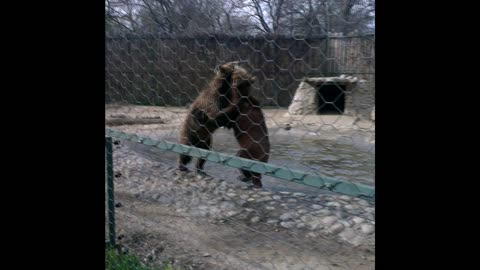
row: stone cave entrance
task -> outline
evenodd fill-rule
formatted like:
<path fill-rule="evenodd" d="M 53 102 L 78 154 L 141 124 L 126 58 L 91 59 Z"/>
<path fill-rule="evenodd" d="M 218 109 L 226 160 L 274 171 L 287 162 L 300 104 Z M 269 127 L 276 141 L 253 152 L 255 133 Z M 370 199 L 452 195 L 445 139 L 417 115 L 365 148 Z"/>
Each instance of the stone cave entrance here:
<path fill-rule="evenodd" d="M 345 107 L 345 95 L 344 93 L 346 89 L 346 85 L 342 84 L 335 83 L 331 84 L 324 84 L 321 86 L 317 87 L 317 92 L 318 102 L 317 113 L 324 115 L 340 115 L 344 113 Z"/>

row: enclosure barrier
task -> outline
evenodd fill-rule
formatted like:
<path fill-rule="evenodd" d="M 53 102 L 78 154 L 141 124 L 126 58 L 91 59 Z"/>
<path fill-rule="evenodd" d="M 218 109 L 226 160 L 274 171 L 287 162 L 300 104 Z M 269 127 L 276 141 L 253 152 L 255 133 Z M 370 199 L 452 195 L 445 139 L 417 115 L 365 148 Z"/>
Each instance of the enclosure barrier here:
<path fill-rule="evenodd" d="M 207 159 L 206 160 L 235 168 L 248 170 L 254 172 L 297 183 L 350 196 L 361 198 L 366 200 L 375 201 L 375 191 L 374 187 L 342 181 L 331 178 L 308 174 L 303 172 L 271 164 L 260 162 L 212 151 L 175 143 L 160 140 L 160 141 L 150 138 L 126 133 L 112 129 L 106 129 L 106 136 L 135 142 L 180 154 L 185 154 L 197 158 Z"/>

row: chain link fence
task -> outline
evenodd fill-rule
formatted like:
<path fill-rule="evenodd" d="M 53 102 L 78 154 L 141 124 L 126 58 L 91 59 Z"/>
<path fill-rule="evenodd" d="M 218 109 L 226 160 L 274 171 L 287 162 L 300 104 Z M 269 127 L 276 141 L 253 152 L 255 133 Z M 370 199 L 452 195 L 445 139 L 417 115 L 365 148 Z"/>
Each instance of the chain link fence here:
<path fill-rule="evenodd" d="M 106 240 L 123 256 L 134 256 L 144 269 L 375 269 L 375 179 L 374 170 L 375 148 L 375 36 L 371 33 L 372 21 L 371 1 L 342 1 L 342 5 L 333 1 L 180 1 L 106 1 L 105 97 L 106 103 L 106 221 Z M 108 264 L 108 269 L 126 269 L 114 264 Z"/>

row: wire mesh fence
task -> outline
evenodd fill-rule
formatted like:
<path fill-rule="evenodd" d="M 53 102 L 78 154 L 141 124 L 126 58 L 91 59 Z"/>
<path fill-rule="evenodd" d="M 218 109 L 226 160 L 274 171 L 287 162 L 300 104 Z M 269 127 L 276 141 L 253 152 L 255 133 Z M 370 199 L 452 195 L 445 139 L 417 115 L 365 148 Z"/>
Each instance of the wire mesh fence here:
<path fill-rule="evenodd" d="M 120 253 L 134 255 L 145 269 L 374 269 L 375 213 L 374 165 L 375 145 L 375 95 L 374 36 L 371 32 L 371 1 L 342 1 L 343 5 L 330 1 L 181 1 L 106 1 L 106 137 L 107 182 L 106 240 L 117 247 Z"/>

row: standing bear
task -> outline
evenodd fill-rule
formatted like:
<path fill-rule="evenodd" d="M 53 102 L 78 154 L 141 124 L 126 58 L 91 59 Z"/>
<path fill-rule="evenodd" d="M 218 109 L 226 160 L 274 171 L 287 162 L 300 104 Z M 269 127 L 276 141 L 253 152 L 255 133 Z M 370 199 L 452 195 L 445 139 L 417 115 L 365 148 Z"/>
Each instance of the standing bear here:
<path fill-rule="evenodd" d="M 206 88 L 202 90 L 200 94 L 192 104 L 188 112 L 179 134 L 179 143 L 204 149 L 210 149 L 212 141 L 212 134 L 220 127 L 225 126 L 239 115 L 238 104 L 241 99 L 242 93 L 247 93 L 255 78 L 234 62 L 229 62 L 220 66 Z M 192 160 L 191 156 L 180 154 L 178 161 L 178 169 L 182 171 L 188 171 L 186 165 Z M 196 165 L 197 172 L 203 174 L 204 159 L 198 159 Z"/>
<path fill-rule="evenodd" d="M 230 62 L 220 66 L 213 79 L 192 104 L 180 132 L 179 140 L 181 144 L 189 145 L 204 149 L 210 149 L 212 141 L 212 135 L 219 126 L 234 130 L 234 134 L 241 149 L 236 156 L 268 163 L 270 148 L 269 138 L 264 116 L 257 100 L 250 96 L 251 86 L 255 81 L 255 77 L 234 62 Z M 241 168 L 241 181 L 251 183 L 258 188 L 262 188 L 261 175 Z M 181 154 L 178 161 L 178 170 L 187 171 L 186 165 L 191 161 L 191 156 Z M 198 173 L 203 173 L 204 159 L 198 159 L 196 169 Z"/>
<path fill-rule="evenodd" d="M 270 151 L 270 146 L 269 137 L 264 115 L 259 105 L 260 105 L 258 101 L 249 95 L 244 95 L 238 103 L 238 107 L 240 114 L 234 121 L 227 124 L 227 128 L 233 128 L 236 139 L 240 147 L 240 150 L 237 154 L 237 156 L 248 159 L 264 162 L 268 162 Z M 243 176 L 239 178 L 241 181 L 253 184 L 254 188 L 260 188 L 263 186 L 261 180 L 261 174 L 242 169 L 240 170 Z"/>

